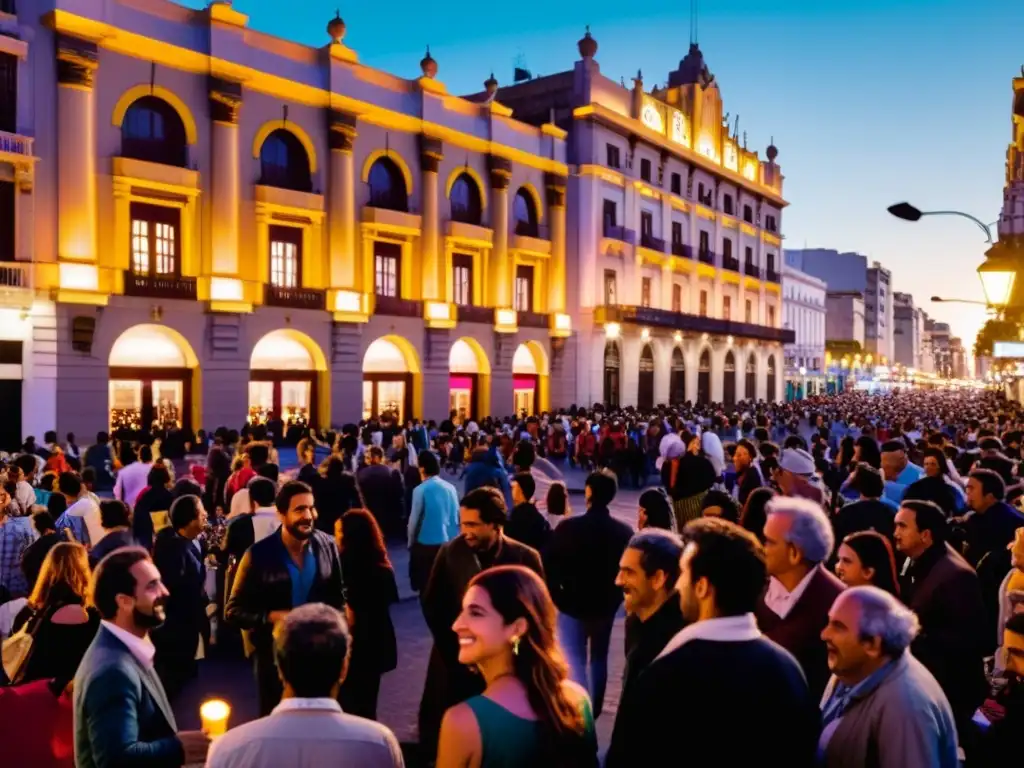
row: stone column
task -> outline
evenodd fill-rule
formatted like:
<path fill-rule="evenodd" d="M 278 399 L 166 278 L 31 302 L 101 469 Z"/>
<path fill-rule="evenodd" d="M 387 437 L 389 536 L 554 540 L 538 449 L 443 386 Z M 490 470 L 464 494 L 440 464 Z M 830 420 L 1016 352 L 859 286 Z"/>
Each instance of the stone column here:
<path fill-rule="evenodd" d="M 551 243 L 551 254 L 549 262 L 548 281 L 549 294 L 547 311 L 551 313 L 564 313 L 566 308 L 566 181 L 564 177 L 549 173 L 545 175 Z"/>
<path fill-rule="evenodd" d="M 61 259 L 95 263 L 97 258 L 97 205 L 94 77 L 98 66 L 97 46 L 92 43 L 61 35 L 57 39 L 57 74 L 58 78 L 57 123 L 58 254 Z"/>
<path fill-rule="evenodd" d="M 492 304 L 495 308 L 511 308 L 513 304 L 512 287 L 514 283 L 514 276 L 508 251 L 509 233 L 508 189 L 511 176 L 511 162 L 507 159 L 490 155 L 488 159 L 491 191 L 491 214 L 490 221 L 493 232 L 493 243 L 491 252 L 489 276 L 491 290 Z"/>
<path fill-rule="evenodd" d="M 355 187 L 353 149 L 356 135 L 356 116 L 337 111 L 329 111 L 330 162 L 328 191 L 329 261 L 329 287 L 363 291 L 368 290 L 362 268 L 362 262 L 356 251 Z"/>
<path fill-rule="evenodd" d="M 441 272 L 439 253 L 440 238 L 438 172 L 440 163 L 443 158 L 443 143 L 439 140 L 421 136 L 420 146 L 423 182 L 422 199 L 422 227 L 421 250 L 422 280 L 422 299 L 445 301 L 444 288 L 446 283 Z"/>
<path fill-rule="evenodd" d="M 242 102 L 242 84 L 210 76 L 209 97 L 212 127 L 211 176 L 211 257 L 209 274 L 236 278 L 240 272 L 239 247 L 240 219 L 240 160 L 238 119 Z M 254 276 L 267 281 L 269 275 Z"/>

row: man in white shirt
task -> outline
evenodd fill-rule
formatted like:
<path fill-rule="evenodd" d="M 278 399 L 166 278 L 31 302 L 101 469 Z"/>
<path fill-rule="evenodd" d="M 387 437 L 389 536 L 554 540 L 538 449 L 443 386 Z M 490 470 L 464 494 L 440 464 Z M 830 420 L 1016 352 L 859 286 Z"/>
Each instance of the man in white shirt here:
<path fill-rule="evenodd" d="M 329 765 L 333 768 L 403 768 L 404 764 L 399 744 L 390 730 L 376 722 L 344 713 L 337 701 L 338 691 L 347 671 L 351 638 L 344 617 L 338 610 L 321 603 L 309 603 L 294 609 L 274 628 L 275 659 L 284 685 L 283 698 L 270 715 L 232 729 L 212 744 L 206 768 L 318 768 Z"/>
<path fill-rule="evenodd" d="M 834 535 L 831 523 L 820 505 L 808 499 L 778 496 L 769 503 L 764 531 L 765 541 L 764 547 L 769 583 L 755 610 L 759 627 L 764 634 L 794 655 L 803 669 L 812 695 L 817 699 L 822 693 L 830 675 L 825 647 L 819 636 L 828 622 L 828 613 L 836 596 L 844 589 L 844 584 L 823 566 L 830 556 L 834 546 Z"/>
<path fill-rule="evenodd" d="M 74 682 L 75 765 L 79 768 L 95 768 L 112 765 L 187 765 L 203 762 L 208 751 L 209 739 L 200 731 L 178 732 L 173 712 L 153 665 L 155 650 L 148 636 L 149 630 L 162 624 L 168 592 L 161 580 L 160 573 L 143 548 L 131 547 L 114 551 L 100 563 L 93 575 L 91 591 L 95 605 L 102 619 L 100 628 L 80 664 Z"/>
<path fill-rule="evenodd" d="M 153 463 L 153 455 L 152 448 L 147 445 L 142 445 L 138 452 L 138 460 L 124 467 L 118 471 L 113 493 L 115 497 L 127 504 L 129 508 L 133 508 L 141 492 L 148 484 L 148 475 Z"/>

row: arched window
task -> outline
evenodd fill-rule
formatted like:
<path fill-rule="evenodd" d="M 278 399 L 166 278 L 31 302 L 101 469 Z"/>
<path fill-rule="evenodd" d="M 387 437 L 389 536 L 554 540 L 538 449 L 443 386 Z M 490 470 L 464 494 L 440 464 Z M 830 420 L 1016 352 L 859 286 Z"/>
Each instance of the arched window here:
<path fill-rule="evenodd" d="M 516 234 L 533 237 L 538 237 L 538 218 L 534 199 L 527 190 L 520 188 L 515 197 L 513 204 L 513 213 Z"/>
<path fill-rule="evenodd" d="M 706 405 L 711 402 L 711 360 L 710 351 L 705 349 L 699 358 L 698 373 L 697 404 Z"/>
<path fill-rule="evenodd" d="M 284 129 L 277 129 L 268 135 L 260 150 L 261 175 L 260 184 L 303 192 L 310 192 L 312 188 L 309 158 L 303 145 L 293 133 Z"/>
<path fill-rule="evenodd" d="M 643 349 L 640 356 L 637 403 L 638 409 L 645 412 L 650 411 L 654 405 L 654 383 L 655 365 L 653 351 L 651 345 L 647 344 Z"/>
<path fill-rule="evenodd" d="M 482 203 L 479 189 L 473 178 L 467 173 L 462 173 L 454 182 L 450 192 L 451 220 L 480 226 L 482 219 Z"/>
<path fill-rule="evenodd" d="M 408 198 L 404 176 L 393 160 L 386 157 L 381 157 L 375 161 L 369 172 L 368 179 L 370 191 L 369 205 L 373 207 L 401 211 L 408 211 Z"/>
<path fill-rule="evenodd" d="M 145 96 L 133 102 L 126 112 L 122 124 L 122 156 L 131 158 L 181 167 L 187 166 L 187 145 L 184 125 L 178 113 L 166 101 L 154 96 Z"/>
<path fill-rule="evenodd" d="M 736 373 L 735 358 L 733 353 L 730 349 L 725 358 L 723 376 L 723 400 L 724 404 L 727 408 L 731 408 L 735 405 L 736 399 Z"/>

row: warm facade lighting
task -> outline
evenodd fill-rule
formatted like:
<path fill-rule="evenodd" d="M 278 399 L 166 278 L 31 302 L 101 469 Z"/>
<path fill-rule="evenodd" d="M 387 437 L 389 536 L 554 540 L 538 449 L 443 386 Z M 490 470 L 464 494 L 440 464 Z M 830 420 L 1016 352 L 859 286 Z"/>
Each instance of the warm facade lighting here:
<path fill-rule="evenodd" d="M 244 301 L 244 293 L 242 281 L 236 278 L 218 277 L 212 277 L 210 281 L 210 298 L 212 301 L 231 302 L 240 302 Z"/>
<path fill-rule="evenodd" d="M 362 296 L 359 292 L 346 290 L 339 290 L 335 293 L 334 306 L 334 311 L 339 312 L 358 313 L 362 312 Z"/>
<path fill-rule="evenodd" d="M 572 325 L 571 315 L 562 313 L 556 313 L 554 319 L 554 326 L 556 330 L 563 331 L 571 331 Z"/>
<path fill-rule="evenodd" d="M 641 331 L 641 339 L 645 341 L 649 339 L 650 337 L 650 330 L 647 328 L 643 328 Z"/>
<path fill-rule="evenodd" d="M 677 343 L 681 343 L 683 339 L 683 336 L 681 332 L 677 331 L 676 331 L 673 336 L 674 341 Z"/>
<path fill-rule="evenodd" d="M 507 309 L 497 309 L 495 312 L 495 325 L 498 330 L 515 330 L 517 327 L 517 315 L 515 310 Z"/>
<path fill-rule="evenodd" d="M 619 337 L 621 330 L 620 324 L 615 322 L 605 323 L 604 329 L 607 339 L 615 339 Z"/>
<path fill-rule="evenodd" d="M 60 287 L 66 290 L 99 291 L 99 276 L 97 267 L 92 264 L 61 262 L 60 267 Z"/>
<path fill-rule="evenodd" d="M 451 306 L 448 303 L 431 301 L 426 303 L 426 316 L 427 320 L 444 321 L 450 320 L 452 316 Z"/>

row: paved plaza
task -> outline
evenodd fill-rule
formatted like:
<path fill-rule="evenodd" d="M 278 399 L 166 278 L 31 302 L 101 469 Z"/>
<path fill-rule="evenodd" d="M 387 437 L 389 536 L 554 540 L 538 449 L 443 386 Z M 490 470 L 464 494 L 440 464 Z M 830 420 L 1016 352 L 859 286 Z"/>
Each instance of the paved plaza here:
<path fill-rule="evenodd" d="M 415 594 L 409 589 L 407 573 L 408 555 L 406 549 L 399 544 L 390 546 L 389 550 L 399 582 L 401 600 L 391 611 L 398 640 L 398 668 L 382 678 L 378 719 L 393 731 L 401 742 L 417 741 L 417 715 L 432 641 Z M 239 658 L 221 659 L 214 653 L 211 658 L 200 663 L 200 675 L 185 690 L 174 706 L 179 728 L 199 728 L 199 703 L 213 697 L 226 699 L 232 706 L 231 724 L 235 725 L 258 717 L 255 682 L 250 663 Z M 624 657 L 623 618 L 620 614 L 613 632 L 609 662 L 609 677 L 604 711 L 596 723 L 602 750 L 606 748 L 610 738 L 619 696 Z M 612 506 L 613 515 L 631 525 L 635 525 L 638 491 L 628 488 L 621 491 Z M 583 511 L 582 487 L 584 474 L 572 471 L 566 479 L 572 493 L 570 500 L 577 515 Z"/>

